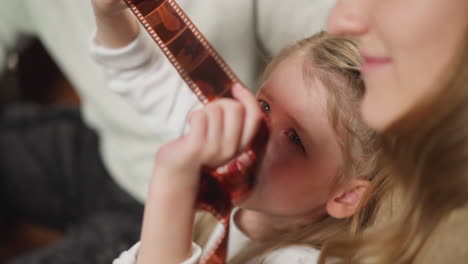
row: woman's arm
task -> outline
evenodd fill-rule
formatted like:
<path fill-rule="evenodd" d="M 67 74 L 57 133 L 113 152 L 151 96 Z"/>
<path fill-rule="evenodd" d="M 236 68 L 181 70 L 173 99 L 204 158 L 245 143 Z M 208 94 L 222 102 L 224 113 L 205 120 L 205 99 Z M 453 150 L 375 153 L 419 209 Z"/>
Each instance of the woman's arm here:
<path fill-rule="evenodd" d="M 143 31 L 139 30 L 136 21 L 122 2 L 113 0 L 93 0 L 97 23 L 97 30 L 90 43 L 90 51 L 96 62 L 103 68 L 108 86 L 111 90 L 119 95 L 135 109 L 149 128 L 155 133 L 165 137 L 161 140 L 167 140 L 167 135 L 173 135 L 168 139 L 173 139 L 184 130 L 188 113 L 201 105 L 196 97 L 187 86 L 169 61 Z M 113 2 L 112 6 L 102 4 Z M 118 48 L 121 44 L 127 45 Z"/>
<path fill-rule="evenodd" d="M 133 16 L 126 7 L 125 3 L 121 0 L 92 0 L 96 22 L 97 30 L 96 39 L 99 43 L 101 45 L 108 48 L 119 48 L 124 47 L 131 43 L 136 37 L 138 35 L 139 29 L 137 22 L 133 17 Z"/>

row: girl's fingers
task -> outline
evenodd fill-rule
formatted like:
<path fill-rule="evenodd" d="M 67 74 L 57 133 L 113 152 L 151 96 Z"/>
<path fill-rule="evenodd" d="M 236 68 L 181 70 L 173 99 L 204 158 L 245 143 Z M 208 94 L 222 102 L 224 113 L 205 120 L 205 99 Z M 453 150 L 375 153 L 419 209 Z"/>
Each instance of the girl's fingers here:
<path fill-rule="evenodd" d="M 194 158 L 209 166 L 218 166 L 226 162 L 245 149 L 254 137 L 263 118 L 263 114 L 254 95 L 240 85 L 233 86 L 233 95 L 236 100 L 226 99 L 219 99 L 209 104 L 202 110 L 192 113 L 189 120 L 191 128 L 187 137 L 189 147 L 192 151 Z"/>
<path fill-rule="evenodd" d="M 158 167 L 169 168 L 173 170 L 180 170 L 186 168 L 191 168 L 199 162 L 196 158 L 200 156 L 201 148 L 203 145 L 201 141 L 204 140 L 207 128 L 207 122 L 205 114 L 202 111 L 192 112 L 189 118 L 190 129 L 189 133 L 181 137 L 162 146 L 157 153 L 155 161 Z"/>
<path fill-rule="evenodd" d="M 205 141 L 206 143 L 203 147 L 201 158 L 208 166 L 218 166 L 233 158 L 237 154 L 239 147 L 239 143 L 242 136 L 243 120 L 244 107 L 237 101 L 230 99 L 219 99 L 207 105 L 204 109 L 207 119 L 207 133 Z"/>
<path fill-rule="evenodd" d="M 220 104 L 216 102 L 208 105 L 204 109 L 206 114 L 207 120 L 207 132 L 205 142 L 207 143 L 203 147 L 205 148 L 204 151 L 208 157 L 214 157 L 218 155 L 222 147 L 220 145 L 223 139 L 224 124 L 223 120 L 223 116 L 224 112 Z"/>
<path fill-rule="evenodd" d="M 233 165 L 231 164 L 235 163 L 238 169 L 241 170 L 247 168 L 252 165 L 254 161 L 247 151 L 243 152 L 236 157 L 236 158 L 221 166 L 216 169 L 216 173 L 220 175 L 224 175 L 229 173 L 229 168 Z"/>
<path fill-rule="evenodd" d="M 208 119 L 204 111 L 196 111 L 190 114 L 189 121 L 190 129 L 189 133 L 185 136 L 184 141 L 187 140 L 187 150 L 190 154 L 194 155 L 198 155 L 200 153 L 201 149 L 205 143 L 205 140 L 208 129 Z"/>
<path fill-rule="evenodd" d="M 235 98 L 243 105 L 245 109 L 244 128 L 240 144 L 242 149 L 246 148 L 253 138 L 259 127 L 260 123 L 263 118 L 263 114 L 260 108 L 257 100 L 253 94 L 248 90 L 239 84 L 235 84 L 232 89 L 232 93 Z"/>
<path fill-rule="evenodd" d="M 235 101 L 231 100 L 224 105 L 224 126 L 225 128 L 223 136 L 223 152 L 225 157 L 226 155 L 229 160 L 240 151 L 240 144 L 242 136 L 245 116 L 245 110 L 243 106 L 239 103 Z"/>

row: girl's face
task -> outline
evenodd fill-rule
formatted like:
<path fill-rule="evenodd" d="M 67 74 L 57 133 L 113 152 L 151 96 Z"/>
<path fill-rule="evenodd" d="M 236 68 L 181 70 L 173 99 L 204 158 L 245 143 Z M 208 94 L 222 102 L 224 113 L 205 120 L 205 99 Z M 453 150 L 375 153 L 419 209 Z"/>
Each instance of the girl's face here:
<path fill-rule="evenodd" d="M 363 117 L 374 129 L 383 130 L 405 117 L 405 126 L 410 123 L 414 125 L 423 118 L 429 116 L 430 105 L 442 91 L 442 85 L 436 85 L 447 66 L 452 63 L 455 54 L 463 40 L 468 25 L 468 0 L 393 0 L 389 1 L 381 0 L 337 0 L 334 8 L 331 12 L 328 21 L 328 28 L 331 33 L 341 35 L 355 37 L 360 47 L 361 54 L 365 62 L 362 68 L 363 75 L 367 89 L 362 108 Z"/>
<path fill-rule="evenodd" d="M 257 97 L 261 107 L 267 116 L 271 134 L 263 162 L 258 174 L 257 183 L 250 196 L 240 206 L 244 208 L 261 212 L 274 216 L 283 217 L 312 217 L 325 211 L 325 204 L 330 196 L 342 158 L 336 135 L 328 119 L 325 88 L 319 80 L 305 80 L 303 73 L 303 59 L 299 56 L 291 56 L 283 61 L 277 66 L 259 91 Z"/>

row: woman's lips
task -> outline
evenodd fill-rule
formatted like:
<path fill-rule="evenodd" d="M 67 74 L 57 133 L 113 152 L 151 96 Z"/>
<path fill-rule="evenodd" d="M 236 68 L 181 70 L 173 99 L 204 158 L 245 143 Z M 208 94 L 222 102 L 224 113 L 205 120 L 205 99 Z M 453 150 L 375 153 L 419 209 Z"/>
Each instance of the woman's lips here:
<path fill-rule="evenodd" d="M 392 63 L 391 59 L 387 57 L 380 57 L 376 56 L 368 55 L 364 53 L 361 53 L 361 57 L 363 58 L 364 62 L 360 70 L 364 73 L 368 73 L 374 71 L 379 70 L 388 66 Z"/>

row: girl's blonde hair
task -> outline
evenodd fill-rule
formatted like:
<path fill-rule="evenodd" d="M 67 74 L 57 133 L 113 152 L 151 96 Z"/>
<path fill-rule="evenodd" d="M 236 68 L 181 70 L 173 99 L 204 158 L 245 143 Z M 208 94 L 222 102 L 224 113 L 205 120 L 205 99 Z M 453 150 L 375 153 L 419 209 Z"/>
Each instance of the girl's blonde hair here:
<path fill-rule="evenodd" d="M 392 189 L 398 191 L 398 208 L 394 208 L 394 219 L 388 221 L 382 217 L 375 220 L 389 223 L 356 237 L 331 242 L 322 251 L 321 263 L 324 263 L 326 258 L 331 256 L 341 258 L 343 263 L 413 263 L 419 256 L 421 250 L 429 245 L 429 238 L 438 237 L 438 228 L 449 219 L 448 217 L 459 209 L 467 206 L 468 198 L 468 27 L 464 41 L 460 44 L 452 63 L 438 78 L 438 82 L 433 84 L 445 88 L 435 102 L 426 101 L 420 106 L 431 110 L 431 114 L 423 122 L 415 124 L 396 135 L 384 135 L 385 146 L 383 150 L 385 158 L 392 164 Z M 409 123 L 409 115 L 406 120 L 400 120 L 391 131 L 397 131 L 395 127 Z M 456 247 L 466 247 L 466 245 L 445 245 L 449 248 Z M 447 252 L 439 251 L 438 254 L 446 254 L 445 258 L 450 258 Z"/>
<path fill-rule="evenodd" d="M 229 262 L 230 264 L 243 263 L 279 248 L 291 245 L 306 245 L 319 248 L 328 240 L 350 234 L 356 233 L 372 223 L 378 198 L 376 194 L 384 184 L 386 178 L 380 166 L 380 155 L 376 147 L 379 143 L 376 136 L 362 121 L 359 114 L 360 103 L 364 93 L 364 85 L 359 72 L 361 61 L 356 44 L 348 39 L 333 36 L 325 32 L 322 32 L 313 36 L 298 42 L 282 50 L 279 55 L 274 58 L 266 68 L 264 79 L 268 78 L 271 73 L 282 61 L 291 56 L 301 56 L 304 62 L 303 67 L 304 81 L 309 81 L 313 78 L 317 78 L 323 83 L 327 90 L 327 107 L 329 111 L 329 119 L 335 131 L 342 150 L 345 162 L 340 169 L 336 182 L 352 178 L 362 178 L 371 180 L 372 186 L 360 206 L 359 213 L 351 219 L 336 219 L 325 214 L 319 222 L 288 231 L 265 243 L 251 243 Z M 203 245 L 208 239 L 215 223 L 213 219 L 206 215 L 199 218 L 195 227 L 195 241 Z"/>

